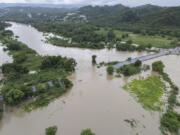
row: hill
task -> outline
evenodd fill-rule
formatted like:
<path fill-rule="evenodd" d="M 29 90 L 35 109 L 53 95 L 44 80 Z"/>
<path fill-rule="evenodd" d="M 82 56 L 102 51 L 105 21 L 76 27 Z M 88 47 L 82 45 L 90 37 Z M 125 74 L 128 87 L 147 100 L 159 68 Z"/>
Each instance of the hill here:
<path fill-rule="evenodd" d="M 147 24 L 153 26 L 167 26 L 172 27 L 172 26 L 176 27 L 180 27 L 180 7 L 172 7 L 168 8 L 165 8 L 153 13 L 147 14 L 146 16 L 142 17 L 141 21 L 145 24 Z"/>

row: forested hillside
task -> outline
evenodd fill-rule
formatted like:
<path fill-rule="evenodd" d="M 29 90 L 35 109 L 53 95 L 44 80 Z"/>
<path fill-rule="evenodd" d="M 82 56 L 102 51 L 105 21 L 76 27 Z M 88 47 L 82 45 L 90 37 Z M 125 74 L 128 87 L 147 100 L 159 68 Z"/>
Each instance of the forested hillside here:
<path fill-rule="evenodd" d="M 165 8 L 157 12 L 152 13 L 145 16 L 141 19 L 144 23 L 144 24 L 148 24 L 158 26 L 172 26 L 179 27 L 180 25 L 180 7 L 173 7 L 169 8 Z"/>
<path fill-rule="evenodd" d="M 180 7 L 170 7 L 168 8 L 151 5 L 145 5 L 137 7 L 131 8 L 118 4 L 120 5 L 108 6 L 88 6 L 82 7 L 78 9 L 74 9 L 54 8 L 48 8 L 26 7 L 12 7 L 0 9 L 1 10 L 0 17 L 1 19 L 10 20 L 29 22 L 31 22 L 35 20 L 52 21 L 64 21 L 64 17 L 68 16 L 70 21 L 71 21 L 79 15 L 83 15 L 87 18 L 87 22 L 94 25 L 101 26 L 110 26 L 117 27 L 126 26 L 129 24 L 134 26 L 138 25 L 145 26 L 158 26 L 179 27 L 180 25 Z M 71 15 L 67 14 L 71 12 Z"/>
<path fill-rule="evenodd" d="M 133 8 L 126 7 L 122 5 L 117 5 L 113 6 L 106 6 L 102 7 L 98 6 L 93 7 L 91 6 L 83 7 L 79 9 L 80 13 L 84 13 L 88 18 L 89 22 L 94 24 L 101 25 L 121 25 L 129 23 L 132 24 L 139 24 L 141 23 L 146 26 L 150 25 L 163 26 L 180 26 L 180 7 L 175 7 L 165 8 L 157 6 L 151 5 L 146 5 Z"/>
<path fill-rule="evenodd" d="M 122 40 L 124 41 L 131 40 L 136 44 L 149 46 L 151 44 L 156 47 L 164 47 L 177 46 L 177 43 L 179 43 L 180 31 L 180 7 L 162 7 L 151 5 L 145 5 L 131 8 L 120 4 L 112 6 L 85 6 L 78 9 L 51 8 L 24 7 L 18 7 L 0 8 L 0 20 L 9 21 L 19 22 L 21 23 L 30 24 L 39 30 L 43 32 L 51 32 L 72 39 L 72 44 L 59 40 L 55 39 L 51 39 L 50 42 L 59 46 L 65 46 L 89 48 L 104 48 L 107 42 L 113 42 Z M 112 33 L 115 32 L 115 36 L 112 38 L 108 38 L 108 33 Z M 141 39 L 145 39 L 143 43 Z M 127 36 L 125 35 L 130 34 Z"/>

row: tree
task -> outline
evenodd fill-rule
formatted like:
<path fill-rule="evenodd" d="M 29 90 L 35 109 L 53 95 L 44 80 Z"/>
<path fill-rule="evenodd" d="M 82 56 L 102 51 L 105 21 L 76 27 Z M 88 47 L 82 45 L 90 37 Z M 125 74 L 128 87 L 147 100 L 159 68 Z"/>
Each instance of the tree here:
<path fill-rule="evenodd" d="M 133 44 L 132 43 L 132 40 L 128 40 L 127 43 L 129 45 Z"/>
<path fill-rule="evenodd" d="M 113 75 L 114 71 L 114 68 L 111 66 L 110 65 L 107 69 L 107 73 L 110 75 Z"/>
<path fill-rule="evenodd" d="M 133 64 L 137 67 L 140 67 L 142 64 L 143 63 L 139 60 L 138 60 Z"/>
<path fill-rule="evenodd" d="M 18 54 L 13 56 L 14 60 L 14 62 L 19 64 L 23 62 L 27 59 L 26 53 L 20 53 Z"/>
<path fill-rule="evenodd" d="M 68 58 L 64 57 L 64 58 L 60 56 L 45 56 L 43 60 L 40 67 L 41 69 L 56 68 L 61 68 L 65 70 L 66 71 L 67 71 L 71 72 L 75 70 L 75 67 L 77 63 L 76 63 L 74 59 L 70 58 Z"/>
<path fill-rule="evenodd" d="M 152 67 L 153 71 L 155 71 L 161 73 L 163 72 L 165 66 L 164 65 L 162 61 L 157 61 L 153 63 L 152 62 Z"/>
<path fill-rule="evenodd" d="M 2 73 L 5 74 L 15 73 L 22 74 L 28 73 L 30 71 L 28 69 L 16 63 L 9 63 L 7 64 L 3 64 L 2 67 Z"/>
<path fill-rule="evenodd" d="M 53 127 L 46 128 L 46 135 L 55 135 L 57 131 L 57 126 L 51 126 Z"/>
<path fill-rule="evenodd" d="M 96 55 L 92 55 L 92 64 L 96 64 L 96 58 L 97 56 Z"/>
<path fill-rule="evenodd" d="M 108 40 L 110 41 L 114 39 L 115 39 L 116 36 L 115 35 L 113 31 L 114 30 L 110 30 L 107 35 Z"/>
<path fill-rule="evenodd" d="M 61 79 L 61 82 L 66 86 L 64 87 L 69 88 L 73 86 L 72 82 L 69 80 L 65 78 Z"/>
<path fill-rule="evenodd" d="M 19 102 L 24 96 L 24 94 L 21 90 L 17 89 L 11 89 L 6 93 L 5 97 L 6 95 L 7 101 L 9 104 L 13 105 Z"/>
<path fill-rule="evenodd" d="M 133 58 L 129 57 L 128 56 L 127 61 L 131 61 L 132 59 Z"/>
<path fill-rule="evenodd" d="M 42 84 L 39 83 L 39 85 L 38 83 L 36 87 L 38 91 L 43 93 L 44 91 L 45 93 L 45 89 Z"/>
<path fill-rule="evenodd" d="M 152 48 L 152 44 L 150 42 L 147 46 L 147 48 L 151 49 Z"/>
<path fill-rule="evenodd" d="M 92 133 L 91 129 L 86 129 L 82 131 L 81 134 L 82 135 L 95 135 L 95 133 Z"/>

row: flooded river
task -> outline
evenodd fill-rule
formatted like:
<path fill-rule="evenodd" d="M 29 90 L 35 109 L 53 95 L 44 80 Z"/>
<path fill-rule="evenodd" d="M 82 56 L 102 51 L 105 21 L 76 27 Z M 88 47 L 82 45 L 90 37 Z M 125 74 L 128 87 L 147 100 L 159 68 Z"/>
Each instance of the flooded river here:
<path fill-rule="evenodd" d="M 14 23 L 12 25 L 9 29 L 13 31 L 15 35 L 19 35 L 19 40 L 23 42 L 42 55 L 60 55 L 75 58 L 78 64 L 76 71 L 70 78 L 73 82 L 74 86 L 71 90 L 45 108 L 33 111 L 30 113 L 23 112 L 23 110 L 16 108 L 6 108 L 6 112 L 4 117 L 0 123 L 0 135 L 45 135 L 45 128 L 54 125 L 58 125 L 58 130 L 57 135 L 79 135 L 82 129 L 90 128 L 98 135 L 136 135 L 137 132 L 140 135 L 160 135 L 159 124 L 159 112 L 151 112 L 144 110 L 140 104 L 127 92 L 122 89 L 125 84 L 133 78 L 137 78 L 143 76 L 151 75 L 151 72 L 143 73 L 140 74 L 131 78 L 114 78 L 106 74 L 106 68 L 101 68 L 99 69 L 91 65 L 91 55 L 97 55 L 97 62 L 105 61 L 105 62 L 117 60 L 120 61 L 126 60 L 129 56 L 133 58 L 148 54 L 144 52 L 140 53 L 134 52 L 118 52 L 114 50 L 96 50 L 72 48 L 57 47 L 43 42 L 45 39 L 42 33 L 30 26 Z M 180 73 L 176 66 L 180 66 L 180 56 L 165 56 L 157 59 L 163 60 L 166 64 L 166 71 L 170 73 L 175 82 L 180 82 Z M 133 128 L 127 123 L 124 120 L 127 119 L 134 119 L 137 123 L 137 127 Z M 154 60 L 144 62 L 149 64 Z"/>

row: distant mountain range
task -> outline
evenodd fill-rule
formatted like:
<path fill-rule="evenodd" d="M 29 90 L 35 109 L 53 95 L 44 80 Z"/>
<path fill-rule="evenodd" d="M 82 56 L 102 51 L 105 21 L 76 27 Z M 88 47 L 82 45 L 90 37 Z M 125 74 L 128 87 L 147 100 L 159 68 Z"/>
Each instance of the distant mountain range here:
<path fill-rule="evenodd" d="M 125 26 L 128 25 L 128 27 L 133 25 L 133 26 L 137 27 L 141 25 L 142 26 L 149 27 L 157 27 L 161 26 L 170 27 L 180 27 L 180 7 L 161 7 L 153 5 L 144 5 L 136 7 L 131 8 L 120 4 L 112 6 L 94 6 L 72 5 L 65 5 L 33 4 L 0 4 L 1 9 L 0 10 L 0 16 L 4 19 L 12 20 L 16 21 L 18 17 L 18 19 L 22 21 L 26 19 L 26 22 L 31 21 L 36 19 L 40 19 L 40 16 L 47 20 L 51 20 L 55 21 L 62 20 L 62 18 L 66 16 L 65 14 L 69 12 L 73 13 L 74 12 L 80 16 L 83 15 L 87 18 L 87 22 L 98 26 L 107 26 L 120 27 L 121 25 Z M 75 15 L 72 15 L 73 20 L 75 17 Z M 66 12 L 63 15 L 62 12 Z M 41 7 L 42 8 L 37 8 L 37 7 Z M 25 8 L 28 7 L 30 8 Z"/>
<path fill-rule="evenodd" d="M 85 14 L 90 22 L 97 25 L 109 25 L 113 26 L 117 25 L 118 26 L 124 24 L 140 24 L 154 26 L 180 26 L 180 7 L 161 7 L 153 5 L 145 5 L 132 8 L 127 7 L 120 4 L 119 5 L 111 6 L 104 6 L 102 7 L 98 6 L 92 7 L 94 6 L 89 6 L 81 7 L 79 10 L 80 14 Z"/>
<path fill-rule="evenodd" d="M 67 9 L 75 8 L 79 8 L 83 6 L 85 5 L 76 4 L 78 5 L 74 4 L 67 4 L 69 5 L 65 4 L 32 4 L 18 3 L 0 3 L 0 8 L 15 7 L 37 7 L 52 8 L 69 8 Z"/>

